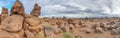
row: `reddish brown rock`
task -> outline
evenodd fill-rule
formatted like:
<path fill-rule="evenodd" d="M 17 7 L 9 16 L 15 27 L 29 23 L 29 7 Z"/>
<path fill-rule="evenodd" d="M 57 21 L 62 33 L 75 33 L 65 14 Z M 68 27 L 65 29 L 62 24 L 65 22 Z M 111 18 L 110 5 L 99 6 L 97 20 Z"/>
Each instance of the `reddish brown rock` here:
<path fill-rule="evenodd" d="M 1 17 L 1 21 L 2 21 L 6 18 L 8 17 L 8 9 L 4 8 L 2 8 Z"/>
<path fill-rule="evenodd" d="M 27 30 L 25 30 L 25 35 L 26 33 L 27 38 L 36 38 L 36 36 L 34 34 Z"/>
<path fill-rule="evenodd" d="M 40 9 L 41 11 L 41 7 L 39 6 L 37 5 L 39 4 L 35 4 L 33 9 L 30 14 L 33 16 L 38 17 L 39 17 L 39 16 L 41 13 Z"/>
<path fill-rule="evenodd" d="M 28 30 L 38 32 L 42 30 L 43 28 L 43 27 L 39 25 L 37 26 L 33 26 L 35 27 L 30 26 L 29 25 Z"/>
<path fill-rule="evenodd" d="M 92 33 L 94 31 L 90 28 L 83 28 L 83 31 L 86 33 Z"/>
<path fill-rule="evenodd" d="M 16 0 L 12 7 L 10 13 L 11 11 L 10 15 L 16 14 L 20 15 L 24 15 L 25 13 L 23 4 L 18 0 Z"/>
<path fill-rule="evenodd" d="M 97 27 L 95 30 L 96 33 L 103 33 L 103 29 L 101 27 Z"/>
<path fill-rule="evenodd" d="M 8 32 L 1 30 L 0 31 L 0 38 L 23 38 L 23 33 L 25 32 L 22 31 L 15 33 Z"/>
<path fill-rule="evenodd" d="M 8 14 L 8 9 L 3 7 L 2 10 L 1 14 Z"/>
<path fill-rule="evenodd" d="M 25 22 L 29 24 L 31 26 L 36 26 L 40 24 L 40 22 L 39 18 L 35 17 L 31 17 L 29 18 L 25 18 Z"/>
<path fill-rule="evenodd" d="M 7 17 L 9 18 L 4 19 L 4 20 L 1 24 L 1 29 L 6 31 L 13 32 L 17 32 L 21 30 L 22 28 L 23 20 L 23 16 L 17 15 L 13 15 L 11 16 Z"/>

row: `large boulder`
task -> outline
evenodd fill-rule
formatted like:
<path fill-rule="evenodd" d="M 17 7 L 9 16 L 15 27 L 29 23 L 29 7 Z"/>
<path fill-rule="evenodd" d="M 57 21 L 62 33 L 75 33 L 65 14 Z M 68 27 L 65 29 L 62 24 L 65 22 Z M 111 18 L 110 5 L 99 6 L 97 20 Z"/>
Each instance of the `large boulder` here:
<path fill-rule="evenodd" d="M 8 32 L 3 30 L 0 30 L 0 38 L 23 38 L 23 36 L 24 32 L 22 31 L 15 33 Z"/>
<path fill-rule="evenodd" d="M 16 14 L 23 15 L 25 14 L 24 7 L 22 3 L 18 0 L 16 0 L 12 7 L 10 13 L 11 11 L 10 15 Z"/>
<path fill-rule="evenodd" d="M 8 17 L 8 9 L 4 8 L 2 8 L 1 17 L 1 21 L 2 21 L 6 18 Z"/>
<path fill-rule="evenodd" d="M 41 7 L 39 6 L 37 5 L 39 4 L 35 4 L 33 9 L 30 14 L 31 15 L 36 17 L 40 17 L 39 16 L 41 13 L 40 9 L 41 11 Z"/>
<path fill-rule="evenodd" d="M 25 30 L 26 37 L 29 38 L 36 38 L 36 36 L 28 30 Z"/>
<path fill-rule="evenodd" d="M 31 26 L 36 26 L 40 24 L 40 22 L 39 18 L 35 17 L 31 17 L 29 18 L 25 18 L 25 22 L 29 24 Z"/>
<path fill-rule="evenodd" d="M 1 29 L 6 31 L 13 32 L 17 32 L 21 30 L 22 29 L 23 21 L 24 17 L 19 15 L 13 15 L 11 16 L 10 16 L 2 21 L 1 25 Z"/>

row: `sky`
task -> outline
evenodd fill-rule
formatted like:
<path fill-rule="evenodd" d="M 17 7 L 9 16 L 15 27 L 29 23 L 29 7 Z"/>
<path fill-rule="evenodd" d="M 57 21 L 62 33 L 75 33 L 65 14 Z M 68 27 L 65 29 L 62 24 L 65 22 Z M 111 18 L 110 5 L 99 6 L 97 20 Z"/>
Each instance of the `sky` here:
<path fill-rule="evenodd" d="M 62 16 L 69 17 L 73 17 L 77 18 L 82 17 L 120 17 L 120 0 L 19 0 L 23 3 L 25 10 L 26 14 L 29 14 L 33 8 L 34 4 L 38 3 L 42 8 L 40 17 L 64 17 Z M 13 4 L 15 0 L 0 0 L 0 12 L 3 10 L 1 8 L 3 7 L 8 8 L 9 12 L 10 11 Z"/>

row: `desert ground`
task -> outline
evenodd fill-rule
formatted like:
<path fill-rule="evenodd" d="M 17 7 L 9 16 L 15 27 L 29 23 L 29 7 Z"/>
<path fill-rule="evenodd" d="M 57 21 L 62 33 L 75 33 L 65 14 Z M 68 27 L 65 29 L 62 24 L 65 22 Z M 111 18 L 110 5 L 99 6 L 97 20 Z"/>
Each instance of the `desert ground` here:
<path fill-rule="evenodd" d="M 120 26 L 119 28 L 120 22 L 120 18 L 40 18 L 41 24 L 41 25 L 45 26 L 43 25 L 48 25 L 49 27 L 49 31 L 44 33 L 48 34 L 45 36 L 51 37 L 49 36 L 53 37 L 62 38 L 63 35 L 65 35 L 63 34 L 67 32 L 71 34 L 72 38 L 120 38 L 119 33 L 120 33 L 119 29 L 120 31 Z M 51 31 L 51 35 L 50 33 Z M 53 36 L 52 34 L 53 32 Z"/>

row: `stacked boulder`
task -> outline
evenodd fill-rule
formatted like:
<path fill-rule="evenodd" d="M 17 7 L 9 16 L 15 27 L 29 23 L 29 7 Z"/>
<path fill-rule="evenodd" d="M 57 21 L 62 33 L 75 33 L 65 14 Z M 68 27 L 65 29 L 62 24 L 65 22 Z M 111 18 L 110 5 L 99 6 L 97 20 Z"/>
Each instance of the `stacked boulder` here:
<path fill-rule="evenodd" d="M 24 7 L 22 3 L 18 0 L 16 0 L 16 1 L 12 7 L 10 13 L 11 11 L 10 15 L 16 14 L 23 15 L 25 14 Z"/>
<path fill-rule="evenodd" d="M 40 11 L 41 9 L 40 5 L 39 7 L 38 4 L 35 4 L 33 9 L 30 14 L 30 15 L 34 16 L 39 17 L 39 16 L 41 13 Z"/>
<path fill-rule="evenodd" d="M 8 15 L 8 10 L 5 8 L 2 9 L 1 19 L 2 21 L 0 27 L 0 38 L 38 38 L 36 37 L 39 32 L 41 32 L 42 28 L 42 26 L 40 26 L 40 21 L 38 17 L 40 14 L 40 8 L 41 10 L 40 5 L 39 7 L 36 3 L 33 10 L 33 12 L 31 12 L 31 15 L 26 15 L 28 14 L 25 15 L 23 4 L 18 0 L 16 0 L 13 6 L 12 7 L 10 12 L 11 12 L 9 17 Z"/>
<path fill-rule="evenodd" d="M 23 14 L 24 13 L 23 10 L 24 12 L 23 7 L 20 6 L 23 6 L 21 2 L 17 0 L 17 2 L 16 0 L 12 8 L 11 12 L 11 16 L 9 16 L 7 17 L 8 13 L 7 9 L 3 8 L 3 11 L 1 15 L 1 20 L 3 20 L 1 23 L 0 34 L 0 38 L 23 38 L 24 32 L 25 31 L 21 28 L 23 27 L 24 16 L 21 16 L 22 13 Z M 22 11 L 20 11 L 21 9 Z M 4 18 L 5 16 L 6 18 Z M 19 14 L 20 14 L 20 15 L 19 15 Z"/>
<path fill-rule="evenodd" d="M 3 21 L 7 16 L 8 18 L 8 9 L 7 9 L 3 7 L 2 10 L 1 15 L 0 19 L 1 17 L 1 21 Z"/>
<path fill-rule="evenodd" d="M 42 30 L 42 26 L 40 26 L 40 21 L 38 17 L 40 14 L 40 13 L 39 9 L 40 11 L 40 5 L 39 7 L 36 3 L 34 7 L 34 8 L 30 14 L 32 15 L 25 15 L 24 27 L 27 38 L 36 38 L 37 33 L 38 33 Z"/>

